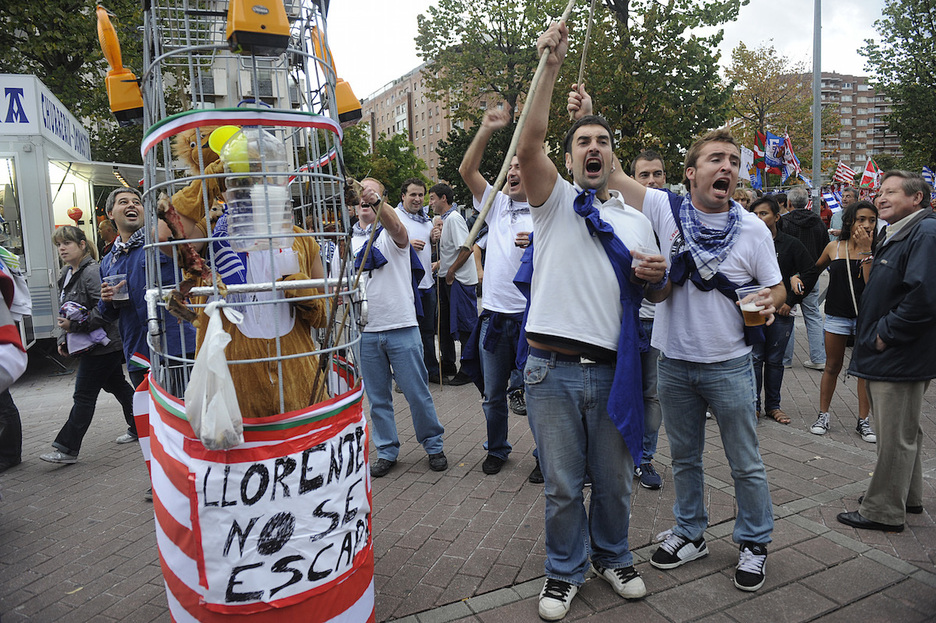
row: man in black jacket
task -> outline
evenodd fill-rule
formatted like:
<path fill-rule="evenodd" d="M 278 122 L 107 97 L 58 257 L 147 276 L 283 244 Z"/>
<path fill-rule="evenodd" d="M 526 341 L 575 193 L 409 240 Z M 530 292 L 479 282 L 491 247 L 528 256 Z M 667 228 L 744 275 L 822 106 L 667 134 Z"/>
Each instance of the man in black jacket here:
<path fill-rule="evenodd" d="M 880 193 L 876 201 L 880 216 L 890 224 L 874 252 L 872 269 L 860 303 L 855 347 L 849 373 L 867 380 L 868 392 L 878 429 L 877 462 L 871 481 L 857 511 L 838 514 L 837 521 L 857 528 L 900 532 L 904 529 L 905 512 L 922 513 L 922 438 L 921 417 L 923 397 L 932 379 L 936 377 L 936 360 L 931 355 L 936 347 L 936 229 L 936 215 L 928 208 L 931 187 L 921 176 L 905 171 L 890 171 L 884 174 Z"/>
<path fill-rule="evenodd" d="M 827 227 L 818 214 L 806 208 L 808 201 L 808 194 L 804 186 L 796 186 L 787 195 L 791 209 L 787 214 L 783 215 L 778 224 L 779 230 L 800 240 L 806 248 L 814 262 L 818 259 L 829 240 Z M 803 363 L 806 368 L 824 371 L 826 359 L 824 341 L 823 318 L 819 305 L 819 288 L 814 288 L 800 303 L 805 322 L 809 346 L 809 359 Z M 785 364 L 791 362 L 795 334 L 791 333 L 788 349 L 784 358 Z"/>

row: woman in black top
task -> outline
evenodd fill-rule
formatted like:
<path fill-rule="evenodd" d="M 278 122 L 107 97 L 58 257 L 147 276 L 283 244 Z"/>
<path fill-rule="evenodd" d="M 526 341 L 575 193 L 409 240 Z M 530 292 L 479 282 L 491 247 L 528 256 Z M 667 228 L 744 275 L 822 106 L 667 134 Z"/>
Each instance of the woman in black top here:
<path fill-rule="evenodd" d="M 820 385 L 820 402 L 818 419 L 810 429 L 813 434 L 822 435 L 828 431 L 830 418 L 828 411 L 843 364 L 848 337 L 854 335 L 859 301 L 871 267 L 871 252 L 876 234 L 877 209 L 871 202 L 863 201 L 849 205 L 843 212 L 841 234 L 839 240 L 828 243 L 812 271 L 817 274 L 829 267 L 829 283 L 825 306 L 825 335 L 826 363 Z M 869 417 L 870 408 L 863 379 L 858 379 L 857 388 L 859 403 L 859 412 L 856 430 L 865 442 L 875 443 L 876 439 Z"/>

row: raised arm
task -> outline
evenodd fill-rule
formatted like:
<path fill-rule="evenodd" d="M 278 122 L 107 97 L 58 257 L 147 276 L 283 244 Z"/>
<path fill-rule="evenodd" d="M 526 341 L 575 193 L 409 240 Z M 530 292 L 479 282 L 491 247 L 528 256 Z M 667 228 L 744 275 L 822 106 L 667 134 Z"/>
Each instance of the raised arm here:
<path fill-rule="evenodd" d="M 643 201 L 646 193 L 646 188 L 628 175 L 618 158 L 614 155 L 612 172 L 609 177 L 608 187 L 621 193 L 626 204 L 642 212 Z M 567 109 L 575 120 L 587 115 L 594 114 L 592 98 L 585 89 L 584 83 L 572 85 L 568 97 Z"/>
<path fill-rule="evenodd" d="M 394 242 L 399 248 L 403 248 L 409 245 L 409 234 L 393 207 L 384 201 L 382 197 L 376 191 L 371 188 L 365 188 L 361 194 L 361 200 L 371 205 L 374 212 L 379 214 L 379 221 Z"/>
<path fill-rule="evenodd" d="M 541 206 L 549 197 L 558 178 L 558 171 L 543 149 L 548 127 L 550 102 L 559 71 L 569 45 L 567 28 L 564 22 L 550 24 L 548 29 L 537 41 L 538 54 L 550 53 L 533 97 L 526 104 L 528 110 L 526 119 L 518 140 L 517 155 L 524 178 L 524 184 L 531 207 Z"/>
<path fill-rule="evenodd" d="M 482 122 L 474 138 L 468 148 L 459 167 L 459 173 L 471 192 L 475 200 L 480 203 L 482 199 L 488 183 L 481 174 L 479 170 L 484 151 L 493 133 L 509 125 L 512 118 L 510 110 L 503 110 L 491 109 L 486 112 Z"/>

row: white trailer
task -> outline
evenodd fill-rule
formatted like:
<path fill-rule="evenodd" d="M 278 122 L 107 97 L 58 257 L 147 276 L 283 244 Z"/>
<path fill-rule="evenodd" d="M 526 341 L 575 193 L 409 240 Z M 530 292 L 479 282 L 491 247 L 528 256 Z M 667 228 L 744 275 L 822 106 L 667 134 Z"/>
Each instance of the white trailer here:
<path fill-rule="evenodd" d="M 135 186 L 142 176 L 142 166 L 92 162 L 89 134 L 81 122 L 72 115 L 37 77 L 30 75 L 0 74 L 0 244 L 17 254 L 26 273 L 33 304 L 33 316 L 24 319 L 21 328 L 25 344 L 32 345 L 36 340 L 53 337 L 59 308 L 57 286 L 60 262 L 50 237 L 55 228 L 64 225 L 76 225 L 83 229 L 90 241 L 96 241 L 95 192 L 107 192 L 104 187 Z M 82 216 L 75 222 L 68 213 L 74 206 L 81 210 Z"/>

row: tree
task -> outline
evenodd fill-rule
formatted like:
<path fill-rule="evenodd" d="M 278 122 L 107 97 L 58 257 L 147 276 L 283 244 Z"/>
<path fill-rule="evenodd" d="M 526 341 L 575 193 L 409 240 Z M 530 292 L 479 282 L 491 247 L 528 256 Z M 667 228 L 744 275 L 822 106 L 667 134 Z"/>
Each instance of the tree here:
<path fill-rule="evenodd" d="M 0 72 L 36 75 L 76 117 L 85 122 L 91 136 L 92 158 L 96 160 L 112 160 L 135 163 L 142 162 L 139 150 L 143 130 L 139 127 L 118 128 L 108 105 L 104 79 L 108 67 L 101 51 L 96 28 L 95 4 L 86 0 L 46 0 L 42 2 L 28 2 L 20 0 L 0 3 Z M 143 22 L 140 4 L 137 0 L 110 0 L 107 7 L 118 16 L 112 19 L 120 39 L 124 67 L 131 67 L 139 77 L 142 66 L 142 34 L 135 28 Z"/>
<path fill-rule="evenodd" d="M 645 148 L 655 148 L 664 156 L 671 179 L 681 179 L 682 155 L 697 134 L 721 124 L 726 120 L 728 93 L 718 79 L 717 47 L 722 37 L 721 31 L 704 37 L 691 34 L 690 29 L 717 26 L 736 17 L 745 0 L 668 0 L 664 5 L 652 0 L 614 0 L 614 13 L 599 5 L 596 11 L 584 80 L 598 110 L 617 132 L 616 152 L 627 162 Z M 418 47 L 427 64 L 427 85 L 439 100 L 447 96 L 459 107 L 455 118 L 476 120 L 481 115 L 477 103 L 484 94 L 497 93 L 512 106 L 522 103 L 536 67 L 535 42 L 550 21 L 561 13 L 565 1 L 504 3 L 493 0 L 440 0 L 439 7 L 420 17 Z M 565 108 L 567 86 L 576 81 L 588 18 L 588 4 L 582 3 L 572 11 L 570 49 L 554 94 L 549 143 L 559 146 L 568 126 Z M 450 176 L 465 152 L 441 153 L 440 175 Z M 559 170 L 564 171 L 560 149 L 552 150 Z M 446 145 L 455 146 L 451 133 Z"/>
<path fill-rule="evenodd" d="M 416 155 L 415 146 L 402 134 L 395 134 L 388 139 L 385 134 L 381 134 L 376 143 L 373 151 L 366 160 L 367 169 L 363 172 L 362 176 L 370 176 L 382 181 L 385 185 L 390 202 L 394 204 L 402 184 L 405 179 L 412 177 L 419 178 L 429 185 L 429 180 L 421 173 L 426 167 L 426 163 Z"/>
<path fill-rule="evenodd" d="M 714 27 L 736 18 L 740 7 L 748 0 L 672 0 L 662 3 L 651 0 L 614 0 L 614 13 L 603 9 L 596 11 L 583 81 L 594 100 L 596 112 L 605 116 L 616 133 L 615 151 L 627 167 L 641 150 L 652 148 L 664 157 L 668 178 L 674 182 L 682 179 L 683 155 L 695 137 L 726 122 L 729 93 L 718 77 L 718 46 L 723 36 L 721 29 L 706 37 L 693 34 L 692 30 L 701 27 Z M 577 81 L 588 12 L 582 11 L 572 25 L 571 43 L 553 99 L 549 143 L 559 146 L 569 125 L 560 121 L 566 115 L 567 85 Z M 554 158 L 560 171 L 564 170 L 561 149 L 555 149 Z"/>
<path fill-rule="evenodd" d="M 886 94 L 893 104 L 893 111 L 888 118 L 888 127 L 899 135 L 904 156 L 905 166 L 918 170 L 923 166 L 936 164 L 936 125 L 932 122 L 936 107 L 936 12 L 932 0 L 887 0 L 881 18 L 875 22 L 875 28 L 880 36 L 880 42 L 869 38 L 858 52 L 867 58 L 866 68 L 871 69 L 873 88 Z"/>
<path fill-rule="evenodd" d="M 725 72 L 733 88 L 733 92 L 730 105 L 732 114 L 742 122 L 732 128 L 736 136 L 742 142 L 749 145 L 754 143 L 754 133 L 769 131 L 778 135 L 789 134 L 804 169 L 812 169 L 811 150 L 807 148 L 812 144 L 812 91 L 810 75 L 804 63 L 794 63 L 788 58 L 779 54 L 773 45 L 749 48 L 742 42 L 731 53 L 731 64 Z M 840 118 L 833 105 L 827 105 L 822 108 L 821 137 L 830 137 L 838 133 L 840 126 Z"/>
<path fill-rule="evenodd" d="M 449 133 L 446 139 L 440 140 L 435 153 L 439 159 L 438 176 L 440 180 L 445 180 L 452 187 L 459 202 L 470 204 L 471 200 L 470 191 L 465 187 L 458 170 L 463 157 L 475 135 L 474 130 L 468 131 L 455 126 Z M 502 166 L 516 125 L 512 125 L 493 134 L 483 154 L 479 170 L 481 174 L 488 182 L 493 184 Z"/>
<path fill-rule="evenodd" d="M 525 0 L 506 2 L 499 0 L 440 0 L 437 6 L 429 7 L 427 15 L 418 15 L 417 51 L 427 64 L 424 74 L 427 90 L 435 93 L 438 101 L 448 96 L 454 119 L 479 119 L 478 105 L 481 95 L 496 94 L 516 111 L 519 98 L 526 90 L 537 65 L 535 41 L 548 22 L 546 10 L 556 4 L 555 0 L 544 2 Z"/>
<path fill-rule="evenodd" d="M 366 125 L 360 123 L 343 129 L 343 137 L 341 148 L 346 173 L 359 180 L 366 176 L 369 169 L 369 132 Z"/>

